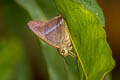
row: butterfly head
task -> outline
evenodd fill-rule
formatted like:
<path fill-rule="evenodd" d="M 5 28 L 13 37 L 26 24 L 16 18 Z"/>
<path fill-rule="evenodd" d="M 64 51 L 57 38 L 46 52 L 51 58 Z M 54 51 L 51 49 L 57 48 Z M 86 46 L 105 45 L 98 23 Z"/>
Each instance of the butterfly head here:
<path fill-rule="evenodd" d="M 59 51 L 62 56 L 67 56 L 68 55 L 68 51 L 66 47 L 64 46 L 63 46 L 59 48 Z"/>

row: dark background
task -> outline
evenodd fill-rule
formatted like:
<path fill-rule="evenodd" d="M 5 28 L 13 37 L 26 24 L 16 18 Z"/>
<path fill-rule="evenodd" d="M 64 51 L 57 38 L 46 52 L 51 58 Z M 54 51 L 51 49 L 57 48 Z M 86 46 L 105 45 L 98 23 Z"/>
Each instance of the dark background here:
<path fill-rule="evenodd" d="M 106 27 L 105 27 L 107 34 L 107 39 L 110 46 L 112 50 L 113 54 L 113 56 L 116 62 L 116 66 L 112 72 L 113 78 L 113 80 L 120 80 L 120 0 L 100 0 L 98 1 L 103 10 L 105 18 L 105 23 Z"/>

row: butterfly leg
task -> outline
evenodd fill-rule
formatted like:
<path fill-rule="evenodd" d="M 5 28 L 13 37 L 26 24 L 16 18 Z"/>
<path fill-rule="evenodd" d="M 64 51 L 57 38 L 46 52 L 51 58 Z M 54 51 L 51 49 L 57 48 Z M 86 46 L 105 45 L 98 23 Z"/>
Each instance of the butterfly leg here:
<path fill-rule="evenodd" d="M 68 55 L 73 56 L 71 57 L 76 58 L 76 55 L 71 51 L 70 50 Z"/>
<path fill-rule="evenodd" d="M 67 40 L 65 43 L 66 47 L 68 51 L 72 50 L 72 48 L 70 40 Z"/>
<path fill-rule="evenodd" d="M 64 45 L 69 46 L 71 45 L 70 39 L 66 39 L 68 40 L 64 40 Z"/>
<path fill-rule="evenodd" d="M 72 50 L 72 46 L 68 46 L 67 48 L 69 52 L 70 51 Z"/>

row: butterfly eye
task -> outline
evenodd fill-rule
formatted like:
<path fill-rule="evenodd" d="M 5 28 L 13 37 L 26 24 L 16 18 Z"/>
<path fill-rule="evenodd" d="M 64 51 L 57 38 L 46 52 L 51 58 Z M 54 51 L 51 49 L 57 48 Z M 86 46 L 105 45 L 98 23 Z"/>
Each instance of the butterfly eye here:
<path fill-rule="evenodd" d="M 65 52 L 64 48 L 61 52 L 62 53 L 64 54 Z"/>

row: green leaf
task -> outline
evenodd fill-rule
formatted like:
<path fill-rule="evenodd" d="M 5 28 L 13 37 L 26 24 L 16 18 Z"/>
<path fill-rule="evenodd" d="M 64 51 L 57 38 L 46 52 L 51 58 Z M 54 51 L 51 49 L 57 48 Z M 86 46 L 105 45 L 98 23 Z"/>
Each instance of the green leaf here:
<path fill-rule="evenodd" d="M 38 7 L 37 3 L 33 0 L 14 0 L 25 9 L 27 10 L 30 15 L 33 19 L 38 19 L 38 20 L 42 18 L 43 19 L 45 20 L 46 18 L 42 10 L 40 10 L 42 9 Z M 25 5 L 24 6 L 24 4 L 25 4 Z M 32 6 L 31 7 L 31 5 L 32 5 Z M 40 15 L 41 15 L 41 16 L 40 17 Z"/>
<path fill-rule="evenodd" d="M 79 3 L 72 0 L 54 0 L 55 3 L 59 11 L 63 17 L 66 21 L 71 37 L 72 42 L 78 58 L 78 60 L 82 67 L 82 69 L 86 78 L 86 80 L 102 80 L 102 79 L 106 73 L 110 72 L 113 68 L 115 64 L 113 58 L 112 59 L 112 54 L 108 44 L 106 40 L 106 34 L 99 21 L 95 14 L 92 13 L 92 12 L 85 8 L 80 4 Z"/>
<path fill-rule="evenodd" d="M 105 24 L 104 16 L 102 10 L 103 9 L 101 9 L 96 1 L 97 0 L 73 0 L 80 3 L 81 5 L 82 6 L 92 12 L 94 13 L 92 14 L 95 14 L 98 18 L 100 22 L 102 28 L 103 26 L 104 28 Z"/>

